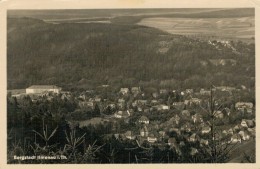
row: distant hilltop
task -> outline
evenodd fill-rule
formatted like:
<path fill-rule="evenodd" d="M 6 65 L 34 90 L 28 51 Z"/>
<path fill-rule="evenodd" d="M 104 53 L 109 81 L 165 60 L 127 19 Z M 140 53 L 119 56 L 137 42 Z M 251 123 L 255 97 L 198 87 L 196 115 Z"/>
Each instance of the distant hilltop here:
<path fill-rule="evenodd" d="M 108 24 L 98 23 L 78 23 L 50 24 L 36 19 L 24 18 L 7 18 L 7 83 L 8 89 L 20 89 L 25 88 L 33 84 L 56 84 L 66 90 L 75 89 L 91 89 L 97 85 L 106 84 L 117 87 L 126 86 L 156 87 L 189 88 L 205 88 L 211 84 L 240 87 L 239 86 L 243 85 L 252 90 L 255 85 L 255 47 L 254 40 L 250 44 L 234 40 L 227 43 L 216 42 L 211 44 L 206 40 L 200 40 L 196 38 L 190 38 L 185 35 L 173 35 L 155 28 L 133 24 L 120 24 L 112 22 Z M 248 10 L 254 12 L 254 9 Z M 245 9 L 243 7 L 242 14 Z"/>

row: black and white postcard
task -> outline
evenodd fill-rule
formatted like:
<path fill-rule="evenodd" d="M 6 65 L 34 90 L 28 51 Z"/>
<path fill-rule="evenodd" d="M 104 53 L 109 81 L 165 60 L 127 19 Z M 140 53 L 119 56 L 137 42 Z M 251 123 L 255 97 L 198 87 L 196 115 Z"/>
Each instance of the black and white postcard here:
<path fill-rule="evenodd" d="M 166 164 L 173 167 L 201 167 L 196 164 L 219 164 L 223 167 L 237 167 L 245 163 L 245 168 L 257 168 L 257 119 L 256 84 L 257 15 L 258 1 L 218 1 L 202 1 L 197 4 L 186 0 L 187 7 L 184 2 L 170 1 L 160 2 L 156 0 L 125 1 L 121 0 L 106 1 L 60 0 L 35 1 L 28 0 L 20 1 L 2 1 L 2 12 L 4 43 L 1 44 L 3 65 L 1 69 L 2 81 L 1 91 L 3 124 L 1 128 L 4 149 L 1 153 L 5 162 L 4 167 L 27 166 L 43 167 L 47 164 L 82 164 L 86 167 L 93 163 L 95 167 L 107 164 L 115 166 L 122 164 L 133 164 L 141 168 L 160 164 L 164 168 Z"/>

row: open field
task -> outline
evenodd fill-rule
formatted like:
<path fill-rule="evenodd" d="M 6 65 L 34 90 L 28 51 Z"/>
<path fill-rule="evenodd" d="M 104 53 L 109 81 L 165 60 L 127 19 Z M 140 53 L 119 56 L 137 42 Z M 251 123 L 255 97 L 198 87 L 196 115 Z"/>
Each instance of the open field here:
<path fill-rule="evenodd" d="M 110 20 L 110 18 L 109 17 L 105 17 L 99 18 L 94 17 L 92 18 L 76 18 L 60 19 L 46 19 L 42 20 L 45 21 L 47 23 L 59 24 L 62 23 L 111 23 Z"/>
<path fill-rule="evenodd" d="M 152 27 L 168 32 L 172 34 L 191 35 L 203 35 L 214 36 L 238 38 L 250 38 L 254 37 L 255 32 L 254 23 L 254 17 L 231 18 L 174 18 L 158 17 L 153 18 L 144 18 L 137 24 Z"/>
<path fill-rule="evenodd" d="M 102 124 L 106 121 L 108 121 L 102 118 L 96 117 L 98 118 L 93 118 L 89 120 L 79 121 L 79 126 L 82 127 L 90 125 L 95 125 L 93 126 L 100 124 Z"/>
<path fill-rule="evenodd" d="M 250 140 L 250 141 L 242 143 L 242 144 L 234 149 L 231 154 L 231 161 L 230 159 L 229 163 L 238 163 L 242 161 L 242 160 L 246 160 L 244 158 L 244 153 L 246 153 L 248 155 L 253 155 L 255 152 L 255 140 Z"/>
<path fill-rule="evenodd" d="M 9 10 L 8 12 L 8 16 L 11 17 L 29 17 L 46 20 L 54 19 L 52 20 L 62 19 L 66 20 L 67 19 L 79 19 L 103 17 L 108 17 L 129 16 L 154 15 L 180 14 L 185 14 L 189 13 L 191 14 L 195 13 L 208 12 L 221 10 L 222 9 L 212 8 L 191 8 L 188 10 L 185 8 L 172 8 L 167 9 L 87 9 L 75 10 L 71 9 L 63 10 Z"/>

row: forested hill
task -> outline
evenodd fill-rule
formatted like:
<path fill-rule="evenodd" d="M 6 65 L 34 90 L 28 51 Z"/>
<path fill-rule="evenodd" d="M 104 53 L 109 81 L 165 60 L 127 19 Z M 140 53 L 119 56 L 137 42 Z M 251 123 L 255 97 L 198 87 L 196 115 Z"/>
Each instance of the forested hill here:
<path fill-rule="evenodd" d="M 210 83 L 217 85 L 227 85 L 236 86 L 242 84 L 250 88 L 254 87 L 255 66 L 254 63 L 254 44 L 245 44 L 241 42 L 230 42 L 232 47 L 216 42 L 218 48 L 206 41 L 201 41 L 188 38 L 184 36 L 172 35 L 153 28 L 146 27 L 138 25 L 128 25 L 100 23 L 74 23 L 54 24 L 46 23 L 40 20 L 29 18 L 8 18 L 7 67 L 9 89 L 24 88 L 34 84 L 55 84 L 64 87 L 70 87 L 89 88 L 93 86 L 107 83 L 112 85 L 127 86 L 135 85 L 148 86 L 159 86 L 175 88 L 180 87 L 191 87 L 195 88 L 204 87 L 208 87 Z M 222 59 L 226 59 L 224 66 L 216 64 Z M 235 60 L 237 64 L 230 64 Z"/>

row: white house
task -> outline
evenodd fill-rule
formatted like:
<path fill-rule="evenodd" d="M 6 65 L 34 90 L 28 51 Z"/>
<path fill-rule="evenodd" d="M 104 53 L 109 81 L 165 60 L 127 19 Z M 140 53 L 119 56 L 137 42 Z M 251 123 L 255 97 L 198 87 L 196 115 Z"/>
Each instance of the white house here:
<path fill-rule="evenodd" d="M 210 133 L 211 129 L 209 126 L 206 126 L 202 128 L 201 132 L 202 134 L 206 134 Z"/>
<path fill-rule="evenodd" d="M 214 112 L 214 116 L 219 119 L 223 119 L 224 118 L 224 114 L 220 111 L 219 110 Z"/>
<path fill-rule="evenodd" d="M 239 110 L 242 109 L 247 108 L 248 109 L 252 109 L 253 107 L 253 103 L 247 102 L 238 102 L 235 104 L 235 108 Z"/>
<path fill-rule="evenodd" d="M 206 90 L 202 88 L 200 91 L 201 96 L 202 95 L 207 95 L 208 97 L 211 93 L 211 91 L 210 90 Z"/>
<path fill-rule="evenodd" d="M 196 105 L 199 105 L 200 104 L 202 100 L 198 98 L 193 98 L 189 101 L 192 103 Z"/>
<path fill-rule="evenodd" d="M 198 140 L 198 136 L 195 134 L 197 133 L 193 133 L 188 139 L 189 142 L 196 142 Z"/>
<path fill-rule="evenodd" d="M 248 128 L 248 127 L 247 123 L 245 119 L 242 119 L 241 124 L 242 127 Z"/>
<path fill-rule="evenodd" d="M 238 102 L 235 104 L 235 108 L 240 111 L 245 113 L 245 111 L 250 114 L 254 113 L 253 112 L 253 103 L 247 102 Z"/>
<path fill-rule="evenodd" d="M 200 146 L 207 146 L 209 143 L 210 142 L 206 139 L 201 139 L 200 142 Z"/>
<path fill-rule="evenodd" d="M 229 143 L 236 144 L 237 143 L 241 143 L 241 137 L 238 135 L 233 135 L 230 140 Z"/>
<path fill-rule="evenodd" d="M 199 105 L 200 104 L 202 100 L 198 98 L 192 98 L 188 100 L 184 100 L 184 104 L 186 105 L 190 105 L 194 104 L 195 105 Z"/>
<path fill-rule="evenodd" d="M 127 139 L 134 140 L 136 137 L 133 132 L 128 130 L 125 134 L 124 134 Z"/>
<path fill-rule="evenodd" d="M 33 85 L 27 88 L 26 89 L 26 94 L 37 94 L 45 92 L 50 92 L 59 93 L 61 92 L 61 88 L 54 85 Z"/>
<path fill-rule="evenodd" d="M 255 123 L 254 120 L 252 120 L 242 119 L 242 120 L 240 124 L 242 127 L 247 128 L 251 128 L 255 127 Z"/>
<path fill-rule="evenodd" d="M 184 106 L 186 104 L 183 102 L 173 102 L 172 106 L 173 104 L 173 107 L 177 107 Z"/>
<path fill-rule="evenodd" d="M 203 121 L 203 119 L 201 114 L 196 113 L 195 115 L 192 115 L 192 119 L 195 124 L 197 122 L 202 123 Z"/>
<path fill-rule="evenodd" d="M 250 135 L 248 134 L 249 133 L 241 130 L 238 134 L 240 135 L 241 139 L 245 141 L 250 139 Z"/>
<path fill-rule="evenodd" d="M 139 123 L 149 124 L 149 119 L 145 116 L 141 116 L 139 120 Z"/>
<path fill-rule="evenodd" d="M 193 89 L 187 89 L 184 91 L 188 94 L 193 94 Z"/>
<path fill-rule="evenodd" d="M 121 88 L 120 90 L 120 94 L 121 93 L 124 95 L 129 93 L 129 89 L 127 88 Z"/>
<path fill-rule="evenodd" d="M 140 87 L 132 87 L 131 90 L 132 93 L 135 94 L 139 94 L 141 91 Z"/>
<path fill-rule="evenodd" d="M 161 104 L 162 105 L 158 105 L 157 109 L 160 110 L 169 110 L 171 108 L 167 105 Z"/>
<path fill-rule="evenodd" d="M 146 100 L 137 100 L 135 101 L 136 105 L 146 105 L 148 101 Z"/>
<path fill-rule="evenodd" d="M 128 111 L 119 111 L 115 113 L 114 116 L 116 118 L 126 118 L 130 116 L 130 112 Z"/>
<path fill-rule="evenodd" d="M 151 143 L 153 143 L 157 141 L 157 137 L 153 134 L 149 134 L 147 138 L 147 141 Z"/>

